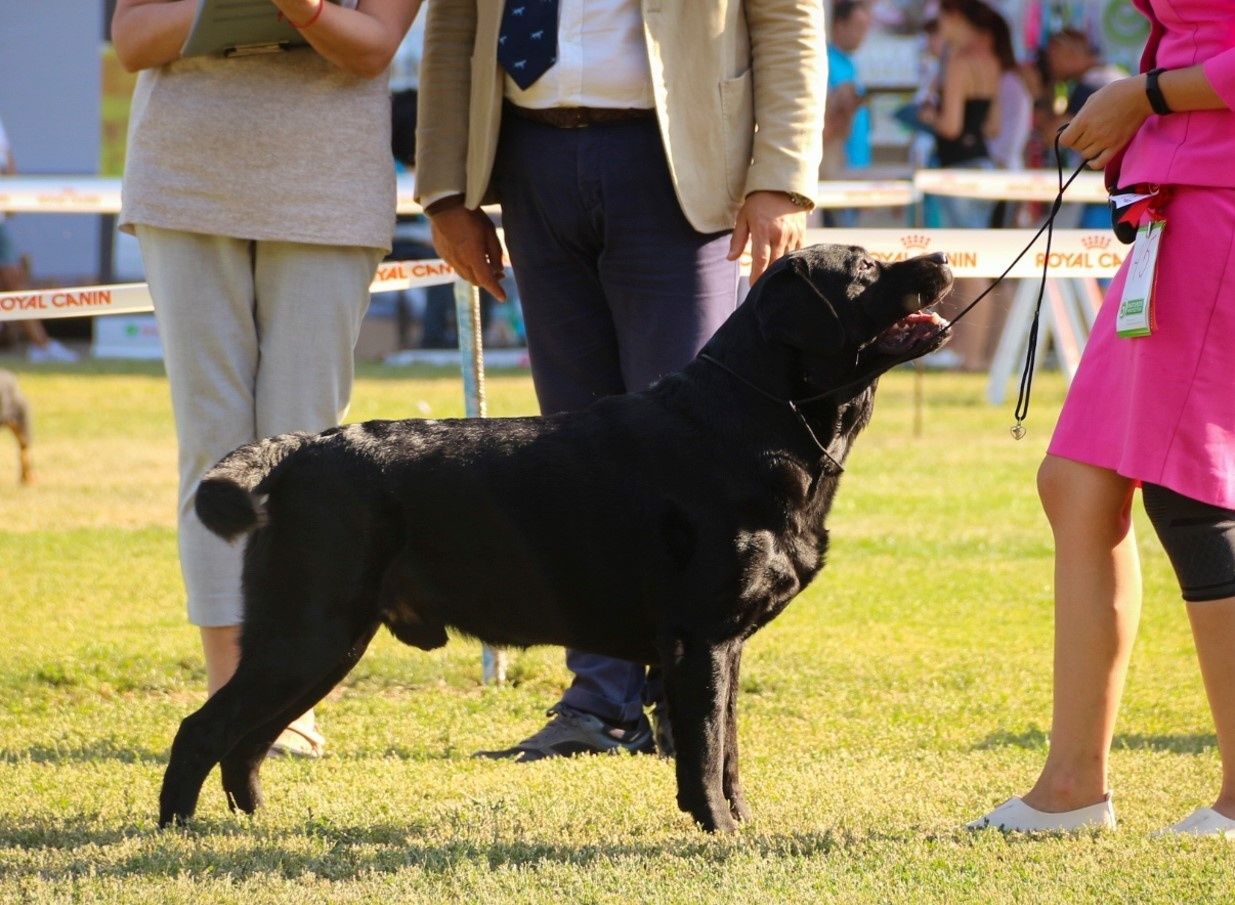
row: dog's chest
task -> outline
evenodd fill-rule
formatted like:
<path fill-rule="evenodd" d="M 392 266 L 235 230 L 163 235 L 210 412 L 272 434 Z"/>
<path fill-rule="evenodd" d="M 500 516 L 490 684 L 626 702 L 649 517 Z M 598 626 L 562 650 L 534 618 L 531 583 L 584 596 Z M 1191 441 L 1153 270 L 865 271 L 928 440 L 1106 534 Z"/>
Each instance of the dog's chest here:
<path fill-rule="evenodd" d="M 813 578 L 821 568 L 827 533 L 821 529 L 816 532 L 802 530 L 797 526 L 776 530 L 743 531 L 737 538 L 738 556 L 741 565 L 738 618 L 744 634 L 752 633 L 776 616 Z"/>

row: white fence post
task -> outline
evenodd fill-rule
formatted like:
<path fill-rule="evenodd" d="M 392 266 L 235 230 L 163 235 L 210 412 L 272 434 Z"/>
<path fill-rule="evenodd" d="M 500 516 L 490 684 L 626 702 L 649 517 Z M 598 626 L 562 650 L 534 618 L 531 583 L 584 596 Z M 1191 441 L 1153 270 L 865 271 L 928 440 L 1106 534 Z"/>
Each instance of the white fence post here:
<path fill-rule="evenodd" d="M 464 280 L 455 280 L 454 293 L 459 351 L 464 393 L 466 416 L 472 418 L 486 418 L 486 407 L 483 353 L 483 335 L 480 311 L 479 289 Z M 484 645 L 482 649 L 482 676 L 485 683 L 505 683 L 508 654 L 503 650 Z"/>

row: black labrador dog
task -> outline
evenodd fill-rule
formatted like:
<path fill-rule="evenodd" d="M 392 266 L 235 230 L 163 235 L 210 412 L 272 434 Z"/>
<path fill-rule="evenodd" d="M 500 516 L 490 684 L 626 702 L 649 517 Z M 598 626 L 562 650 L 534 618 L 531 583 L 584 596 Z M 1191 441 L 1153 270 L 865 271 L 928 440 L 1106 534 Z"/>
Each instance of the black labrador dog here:
<path fill-rule="evenodd" d="M 406 644 L 429 650 L 445 645 L 449 628 L 499 646 L 559 645 L 663 667 L 675 751 L 679 806 L 707 830 L 729 831 L 750 814 L 739 784 L 736 715 L 739 664 L 744 641 L 781 611 L 821 570 L 828 537 L 824 524 L 850 446 L 871 415 L 875 380 L 888 368 L 940 346 L 945 322 L 926 308 L 944 296 L 953 281 L 943 254 L 882 265 L 857 247 L 817 246 L 784 257 L 763 276 L 695 361 L 644 392 L 602 399 L 586 411 L 538 418 L 377 421 L 337 428 L 317 435 L 289 434 L 241 447 L 216 465 L 197 490 L 196 511 L 210 530 L 227 539 L 248 535 L 243 577 L 245 604 L 240 665 L 230 682 L 180 724 L 161 791 L 160 826 L 192 816 L 204 779 L 218 763 L 230 806 L 251 813 L 261 802 L 258 770 L 279 731 L 342 681 L 383 623 Z"/>

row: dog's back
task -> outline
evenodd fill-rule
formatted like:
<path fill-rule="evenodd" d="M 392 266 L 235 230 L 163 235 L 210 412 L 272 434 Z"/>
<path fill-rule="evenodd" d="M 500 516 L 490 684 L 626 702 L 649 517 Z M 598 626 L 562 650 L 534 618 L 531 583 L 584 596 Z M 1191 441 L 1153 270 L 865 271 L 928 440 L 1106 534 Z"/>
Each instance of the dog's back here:
<path fill-rule="evenodd" d="M 0 424 L 12 430 L 17 439 L 19 448 L 20 476 L 21 483 L 28 484 L 34 479 L 30 457 L 31 433 L 31 421 L 29 404 L 21 392 L 15 375 L 5 370 L 0 370 Z"/>

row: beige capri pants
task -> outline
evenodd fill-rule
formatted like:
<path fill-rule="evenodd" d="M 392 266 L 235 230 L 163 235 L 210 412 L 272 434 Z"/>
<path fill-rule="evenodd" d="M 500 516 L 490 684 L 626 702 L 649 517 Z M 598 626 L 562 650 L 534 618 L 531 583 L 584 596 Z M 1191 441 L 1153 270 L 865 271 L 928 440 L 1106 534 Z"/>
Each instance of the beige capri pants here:
<path fill-rule="evenodd" d="M 137 232 L 164 350 L 179 448 L 179 548 L 190 622 L 199 626 L 229 626 L 241 623 L 241 543 L 229 544 L 203 528 L 192 509 L 195 490 L 204 473 L 232 449 L 263 437 L 294 431 L 317 432 L 336 425 L 347 410 L 353 381 L 354 347 L 370 297 L 369 287 L 384 252 L 375 248 L 247 240 L 136 225 Z"/>

